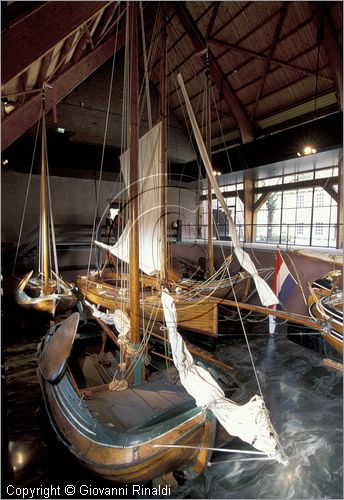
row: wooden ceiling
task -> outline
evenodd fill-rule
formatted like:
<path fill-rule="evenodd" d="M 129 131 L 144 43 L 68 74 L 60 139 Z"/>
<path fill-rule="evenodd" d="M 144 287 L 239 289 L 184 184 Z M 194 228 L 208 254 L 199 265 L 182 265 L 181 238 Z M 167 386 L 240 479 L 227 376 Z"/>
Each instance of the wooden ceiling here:
<path fill-rule="evenodd" d="M 212 149 L 222 148 L 224 144 L 245 143 L 279 130 L 342 110 L 342 2 L 229 1 L 211 2 L 167 2 L 167 41 L 169 72 L 169 107 L 181 124 L 185 121 L 175 78 L 176 70 L 182 73 L 190 99 L 198 119 L 202 123 L 201 101 L 205 71 L 209 66 L 212 100 Z M 49 1 L 45 2 L 2 2 L 2 150 L 4 150 L 36 123 L 39 117 L 42 85 L 48 86 L 46 108 L 51 109 L 109 60 L 115 50 L 120 50 L 125 44 L 124 30 L 126 2 L 79 1 Z M 153 28 L 159 14 L 160 2 L 143 2 L 143 16 L 148 47 L 155 32 Z M 158 60 L 153 66 L 149 76 L 152 86 L 158 90 L 161 85 Z"/>

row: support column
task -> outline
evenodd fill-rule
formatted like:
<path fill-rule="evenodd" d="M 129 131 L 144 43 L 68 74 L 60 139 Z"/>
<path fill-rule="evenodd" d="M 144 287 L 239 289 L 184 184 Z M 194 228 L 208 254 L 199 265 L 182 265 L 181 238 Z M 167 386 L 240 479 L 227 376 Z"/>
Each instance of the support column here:
<path fill-rule="evenodd" d="M 341 156 L 338 163 L 338 194 L 337 217 L 337 236 L 336 247 L 339 249 L 343 248 L 343 204 L 344 203 L 343 196 L 343 192 L 344 188 L 343 183 L 344 182 L 343 175 L 343 156 Z"/>
<path fill-rule="evenodd" d="M 244 214 L 245 236 L 245 243 L 252 243 L 255 237 L 254 218 L 254 179 L 244 178 Z"/>

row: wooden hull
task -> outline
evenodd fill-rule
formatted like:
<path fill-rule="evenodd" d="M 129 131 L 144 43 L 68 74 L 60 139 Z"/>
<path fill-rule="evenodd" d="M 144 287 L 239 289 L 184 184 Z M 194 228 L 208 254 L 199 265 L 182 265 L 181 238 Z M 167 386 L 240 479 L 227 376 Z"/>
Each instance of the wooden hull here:
<path fill-rule="evenodd" d="M 30 282 L 32 272 L 30 272 L 21 280 L 16 290 L 15 295 L 17 303 L 22 307 L 44 313 L 53 316 L 57 313 L 63 313 L 73 308 L 77 302 L 77 299 L 73 293 L 67 290 L 60 292 L 62 293 L 53 292 L 43 296 L 41 292 L 41 287 L 36 284 L 36 282 Z M 25 291 L 30 289 L 30 295 Z"/>
<path fill-rule="evenodd" d="M 218 314 L 217 305 L 207 300 L 207 296 L 201 297 L 196 296 L 187 298 L 175 293 L 174 297 L 176 305 L 178 320 L 178 327 L 194 331 L 213 336 L 216 336 L 218 331 Z M 82 278 L 78 278 L 77 282 L 79 289 L 86 299 L 90 302 L 111 311 L 129 305 L 129 297 L 119 291 L 118 287 L 95 279 Z M 142 317 L 159 322 L 164 321 L 163 310 L 160 301 L 159 295 L 148 292 L 141 300 L 141 311 Z"/>
<path fill-rule="evenodd" d="M 150 480 L 163 474 L 178 470 L 183 472 L 189 479 L 200 474 L 208 462 L 216 436 L 216 420 L 210 411 L 195 406 L 195 402 L 178 380 L 172 380 L 169 371 L 156 369 L 157 362 L 145 381 L 137 385 L 127 385 L 121 390 L 111 390 L 111 385 L 118 370 L 118 359 L 111 349 L 107 351 L 113 361 L 104 365 L 99 346 L 103 346 L 102 338 L 97 331 L 91 336 L 76 335 L 79 317 L 75 313 L 47 335 L 39 346 L 38 363 L 38 374 L 48 414 L 57 436 L 80 463 L 93 473 L 105 479 L 119 482 L 135 483 Z M 227 379 L 225 391 L 228 396 L 242 399 L 242 389 L 227 370 L 212 363 L 213 370 L 219 371 L 218 380 Z M 49 369 L 56 357 L 58 369 Z"/>
<path fill-rule="evenodd" d="M 60 438 L 81 465 L 102 478 L 123 483 L 132 483 L 150 480 L 163 474 L 179 470 L 183 471 L 190 477 L 196 477 L 207 464 L 209 453 L 205 448 L 213 446 L 216 425 L 212 418 L 199 409 L 188 410 L 183 414 L 150 428 L 149 431 L 135 432 L 133 435 L 112 431 L 110 427 L 102 424 L 94 419 L 88 421 L 89 413 L 80 397 L 76 394 L 66 376 L 56 385 L 51 385 L 40 378 L 46 404 L 51 421 Z M 195 447 L 195 449 L 175 448 L 158 448 L 159 444 L 167 445 L 172 444 Z M 65 401 L 68 395 L 69 401 Z"/>
<path fill-rule="evenodd" d="M 343 354 L 343 296 L 342 292 L 332 294 L 324 292 L 320 293 L 318 290 L 317 294 L 319 299 L 317 302 L 313 299 L 309 299 L 309 313 L 313 318 L 323 320 L 324 322 L 329 321 L 329 328 L 323 330 L 323 337 L 335 350 L 341 354 Z M 329 317 L 329 320 L 325 317 Z"/>

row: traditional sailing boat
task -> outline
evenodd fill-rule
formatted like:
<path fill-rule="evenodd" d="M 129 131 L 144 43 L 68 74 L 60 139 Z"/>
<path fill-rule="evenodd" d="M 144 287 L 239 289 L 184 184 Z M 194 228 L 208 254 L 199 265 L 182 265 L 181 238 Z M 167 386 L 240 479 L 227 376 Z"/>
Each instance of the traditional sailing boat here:
<path fill-rule="evenodd" d="M 341 271 L 337 270 L 330 272 L 323 278 L 314 281 L 312 285 L 308 299 L 308 308 L 310 316 L 314 319 L 322 321 L 324 325 L 323 332 L 324 339 L 338 352 L 343 356 L 343 291 L 338 288 L 337 284 L 341 276 Z"/>
<path fill-rule="evenodd" d="M 233 221 L 215 180 L 211 167 L 207 167 L 210 190 L 213 188 L 218 198 L 222 196 L 222 204 L 226 206 L 226 214 L 230 221 L 230 228 L 236 256 L 244 271 L 234 275 L 229 272 L 230 257 L 226 259 L 221 268 L 215 272 L 213 261 L 208 267 L 208 278 L 204 280 L 183 279 L 180 270 L 173 267 L 166 247 L 163 251 L 163 278 L 168 284 L 169 290 L 173 291 L 177 312 L 178 327 L 214 336 L 219 333 L 219 309 L 216 301 L 209 301 L 209 297 L 240 300 L 244 301 L 248 296 L 254 282 L 263 305 L 268 306 L 278 301 L 259 274 L 248 254 L 242 250 Z M 154 153 L 159 150 L 159 139 L 162 135 L 164 142 L 161 146 L 164 156 L 166 147 L 166 134 L 163 121 L 161 127 L 158 123 L 147 136 L 140 139 L 139 154 L 141 167 L 140 178 L 136 180 L 138 188 L 134 195 L 138 197 L 139 208 L 138 217 L 140 228 L 140 271 L 139 283 L 145 289 L 144 304 L 140 313 L 159 322 L 164 320 L 163 308 L 160 301 L 159 284 L 162 276 L 158 264 L 160 258 L 158 241 L 166 242 L 167 201 L 166 188 L 167 170 L 161 172 L 161 165 L 165 165 L 166 161 L 160 160 Z M 125 274 L 122 265 L 121 272 L 109 272 L 104 266 L 103 270 L 78 277 L 77 285 L 87 300 L 106 311 L 113 311 L 126 300 L 122 284 Z M 126 225 L 118 241 L 112 246 L 96 241 L 97 246 L 101 247 L 121 261 L 130 263 L 128 246 L 130 226 Z M 160 115 L 166 120 L 167 112 L 166 84 L 162 78 L 161 93 L 161 106 Z M 133 182 L 128 176 L 128 160 L 125 152 L 121 157 L 121 169 L 127 187 Z M 210 165 L 209 156 L 206 161 L 201 151 L 202 160 Z M 210 218 L 209 227 L 214 222 Z M 165 198 L 160 198 L 161 192 Z M 209 242 L 208 249 L 213 244 Z"/>
<path fill-rule="evenodd" d="M 261 397 L 255 396 L 242 406 L 233 401 L 238 387 L 233 377 L 213 360 L 206 362 L 194 360 L 177 330 L 177 312 L 174 299 L 166 287 L 164 248 L 154 253 L 140 253 L 139 248 L 144 233 L 139 231 L 139 198 L 137 192 L 138 167 L 142 160 L 142 154 L 150 141 L 154 151 L 160 142 L 151 141 L 150 137 L 160 137 L 159 130 L 163 125 L 159 124 L 146 134 L 138 148 L 137 113 L 137 2 L 129 2 L 130 52 L 130 143 L 126 159 L 129 163 L 130 220 L 127 226 L 128 243 L 120 242 L 122 260 L 126 252 L 129 263 L 129 291 L 123 286 L 122 299 L 114 312 L 98 319 L 108 337 L 112 341 L 110 349 L 104 337 L 76 335 L 79 319 L 78 312 L 72 315 L 60 325 L 50 331 L 39 348 L 39 375 L 46 404 L 53 426 L 65 445 L 84 466 L 105 478 L 123 482 L 135 482 L 147 480 L 171 471 L 181 470 L 190 478 L 202 471 L 213 448 L 216 428 L 215 416 L 232 436 L 236 435 L 270 457 L 282 460 L 283 456 L 276 434 L 269 420 L 267 410 Z M 154 354 L 148 350 L 152 324 L 148 323 L 142 312 L 146 307 L 144 290 L 140 284 L 139 269 L 147 271 L 151 265 L 160 270 L 160 282 L 159 299 L 162 304 L 164 320 L 179 381 L 172 381 L 170 369 L 157 370 L 157 363 L 146 356 Z M 112 329 L 103 323 L 102 319 L 114 324 L 119 336 L 115 336 Z M 155 237 L 153 245 L 158 249 L 159 239 Z M 161 145 L 158 149 L 165 154 L 165 148 Z M 162 358 L 170 359 L 166 353 Z"/>
<path fill-rule="evenodd" d="M 40 207 L 39 236 L 39 270 L 37 275 L 33 277 L 33 271 L 29 272 L 20 282 L 16 291 L 16 300 L 19 305 L 27 308 L 47 313 L 54 316 L 55 312 L 62 312 L 73 308 L 77 301 L 77 299 L 73 293 L 71 285 L 67 284 L 59 275 L 56 248 L 50 189 L 47 148 L 45 106 L 45 87 L 42 91 L 41 142 Z"/>

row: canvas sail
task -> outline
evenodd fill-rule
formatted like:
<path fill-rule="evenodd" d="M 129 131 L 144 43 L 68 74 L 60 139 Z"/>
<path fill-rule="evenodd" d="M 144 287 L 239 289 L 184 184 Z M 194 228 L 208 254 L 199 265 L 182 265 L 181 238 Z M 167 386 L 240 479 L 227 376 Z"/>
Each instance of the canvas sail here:
<path fill-rule="evenodd" d="M 276 433 L 270 421 L 263 399 L 257 395 L 253 396 L 246 404 L 240 405 L 226 398 L 224 392 L 209 372 L 203 368 L 194 364 L 193 358 L 177 330 L 177 317 L 175 304 L 173 299 L 166 289 L 163 288 L 161 297 L 166 325 L 174 363 L 180 375 L 180 381 L 190 395 L 195 398 L 196 405 L 211 410 L 219 421 L 231 436 L 236 436 L 273 458 L 281 462 L 285 461 Z"/>
<path fill-rule="evenodd" d="M 156 273 L 160 270 L 160 230 L 159 226 L 160 210 L 160 191 L 161 187 L 160 164 L 161 130 L 161 123 L 159 122 L 142 137 L 139 141 L 139 167 L 140 177 L 138 180 L 138 206 L 139 218 L 138 222 L 139 230 L 139 266 L 142 271 L 147 274 L 152 275 Z M 96 242 L 97 245 L 109 251 L 124 262 L 130 263 L 129 250 L 130 224 L 127 224 L 118 240 L 114 245 L 110 246 L 100 242 Z M 129 172 L 130 150 L 128 150 L 120 156 L 122 174 L 127 188 L 129 187 Z"/>

